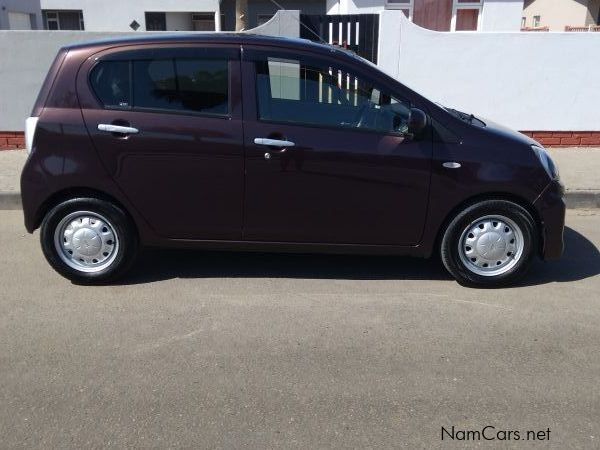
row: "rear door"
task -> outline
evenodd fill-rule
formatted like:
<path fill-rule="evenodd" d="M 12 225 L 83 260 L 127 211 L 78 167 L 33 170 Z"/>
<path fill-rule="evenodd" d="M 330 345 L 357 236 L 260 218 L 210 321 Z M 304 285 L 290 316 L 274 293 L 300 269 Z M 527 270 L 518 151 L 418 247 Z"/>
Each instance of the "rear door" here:
<path fill-rule="evenodd" d="M 314 243 L 415 245 L 420 241 L 426 216 L 429 188 L 432 147 L 430 138 L 412 139 L 406 135 L 409 111 L 414 104 L 400 92 L 393 92 L 371 79 L 366 69 L 337 64 L 334 58 L 326 59 L 302 52 L 287 53 L 277 49 L 253 48 L 244 46 L 243 77 L 246 161 L 244 238 L 248 240 Z"/>
<path fill-rule="evenodd" d="M 241 239 L 243 188 L 243 153 L 239 67 L 239 45 L 172 45 L 122 47 L 94 55 L 83 66 L 78 78 L 78 92 L 86 126 L 100 157 L 106 168 L 123 192 L 159 235 L 169 238 L 194 239 Z"/>

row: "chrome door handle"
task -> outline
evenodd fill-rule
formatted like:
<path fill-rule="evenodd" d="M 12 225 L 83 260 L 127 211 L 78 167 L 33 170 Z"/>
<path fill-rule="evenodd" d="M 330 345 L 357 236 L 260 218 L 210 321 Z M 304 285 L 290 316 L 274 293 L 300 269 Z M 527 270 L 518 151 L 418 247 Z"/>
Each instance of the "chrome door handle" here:
<path fill-rule="evenodd" d="M 138 129 L 133 127 L 116 125 L 110 124 L 99 124 L 97 128 L 101 131 L 113 133 L 128 134 L 135 134 L 140 133 Z"/>
<path fill-rule="evenodd" d="M 256 138 L 255 137 L 254 142 L 256 145 L 260 145 L 278 147 L 282 148 L 283 147 L 291 147 L 295 146 L 295 143 L 290 141 L 284 140 L 280 140 L 265 138 Z"/>
<path fill-rule="evenodd" d="M 445 162 L 441 165 L 445 168 L 452 169 L 456 169 L 461 167 L 461 164 L 457 162 Z"/>

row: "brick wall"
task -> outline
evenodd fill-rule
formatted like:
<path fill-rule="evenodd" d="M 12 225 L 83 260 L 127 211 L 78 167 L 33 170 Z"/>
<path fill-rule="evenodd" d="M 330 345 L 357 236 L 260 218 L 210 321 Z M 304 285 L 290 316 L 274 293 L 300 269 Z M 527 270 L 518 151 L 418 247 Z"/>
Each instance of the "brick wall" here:
<path fill-rule="evenodd" d="M 600 147 L 600 132 L 566 132 L 536 131 L 526 132 L 522 132 L 531 137 L 544 146 L 553 147 Z"/>
<path fill-rule="evenodd" d="M 531 137 L 539 142 L 543 145 L 549 147 L 600 147 L 600 132 L 562 132 L 540 131 L 524 131 L 523 133 Z M 24 132 L 0 132 L 0 150 L 23 149 L 25 148 Z"/>
<path fill-rule="evenodd" d="M 25 148 L 25 140 L 23 132 L 0 132 L 0 150 L 23 149 Z"/>

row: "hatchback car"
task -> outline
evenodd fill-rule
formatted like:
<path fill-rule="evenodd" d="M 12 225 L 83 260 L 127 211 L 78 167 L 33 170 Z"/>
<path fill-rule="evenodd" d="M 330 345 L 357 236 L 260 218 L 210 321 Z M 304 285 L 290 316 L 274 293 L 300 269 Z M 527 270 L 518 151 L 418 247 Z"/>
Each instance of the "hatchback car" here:
<path fill-rule="evenodd" d="M 536 254 L 547 260 L 561 256 L 565 206 L 557 169 L 543 146 L 528 137 L 472 115 L 437 105 L 378 70 L 374 65 L 348 51 L 307 41 L 239 34 L 195 34 L 100 41 L 61 48 L 52 65 L 25 128 L 30 155 L 22 173 L 22 199 L 26 228 L 30 233 L 39 227 L 44 256 L 56 271 L 75 282 L 106 282 L 122 274 L 132 263 L 139 246 L 194 247 L 211 249 L 411 255 L 425 258 L 438 252 L 446 268 L 461 284 L 498 287 L 522 276 Z"/>

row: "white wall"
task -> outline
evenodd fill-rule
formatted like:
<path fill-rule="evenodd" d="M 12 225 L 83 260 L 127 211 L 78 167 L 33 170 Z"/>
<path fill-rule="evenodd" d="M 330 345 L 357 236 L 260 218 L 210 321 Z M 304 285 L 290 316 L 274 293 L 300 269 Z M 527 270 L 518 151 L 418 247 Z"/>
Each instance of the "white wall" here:
<path fill-rule="evenodd" d="M 385 0 L 327 0 L 326 5 L 327 14 L 362 14 L 379 13 L 385 9 Z"/>
<path fill-rule="evenodd" d="M 219 0 L 41 0 L 41 9 L 46 10 L 58 9 L 83 10 L 85 31 L 131 31 L 129 24 L 134 20 L 141 24 L 140 31 L 146 30 L 145 12 L 213 12 L 219 10 Z"/>
<path fill-rule="evenodd" d="M 524 0 L 485 0 L 483 6 L 481 31 L 520 31 L 521 19 L 523 15 L 523 10 Z"/>
<path fill-rule="evenodd" d="M 51 63 L 62 46 L 80 42 L 113 37 L 121 37 L 134 34 L 153 34 L 149 32 L 126 33 L 75 31 L 8 31 L 0 30 L 0 131 L 23 131 L 25 118 L 29 116 L 38 93 Z M 279 11 L 270 21 L 261 26 L 248 31 L 255 34 L 274 35 L 292 37 L 299 37 L 299 11 Z"/>
<path fill-rule="evenodd" d="M 600 131 L 600 76 L 600 59 L 590 57 L 600 46 L 600 33 L 474 33 L 470 32 L 442 33 L 423 29 L 406 20 L 400 12 L 387 11 L 382 13 L 380 35 L 387 37 L 380 45 L 379 61 L 381 68 L 408 86 L 437 102 L 485 117 L 523 131 L 545 130 L 562 131 Z"/>

